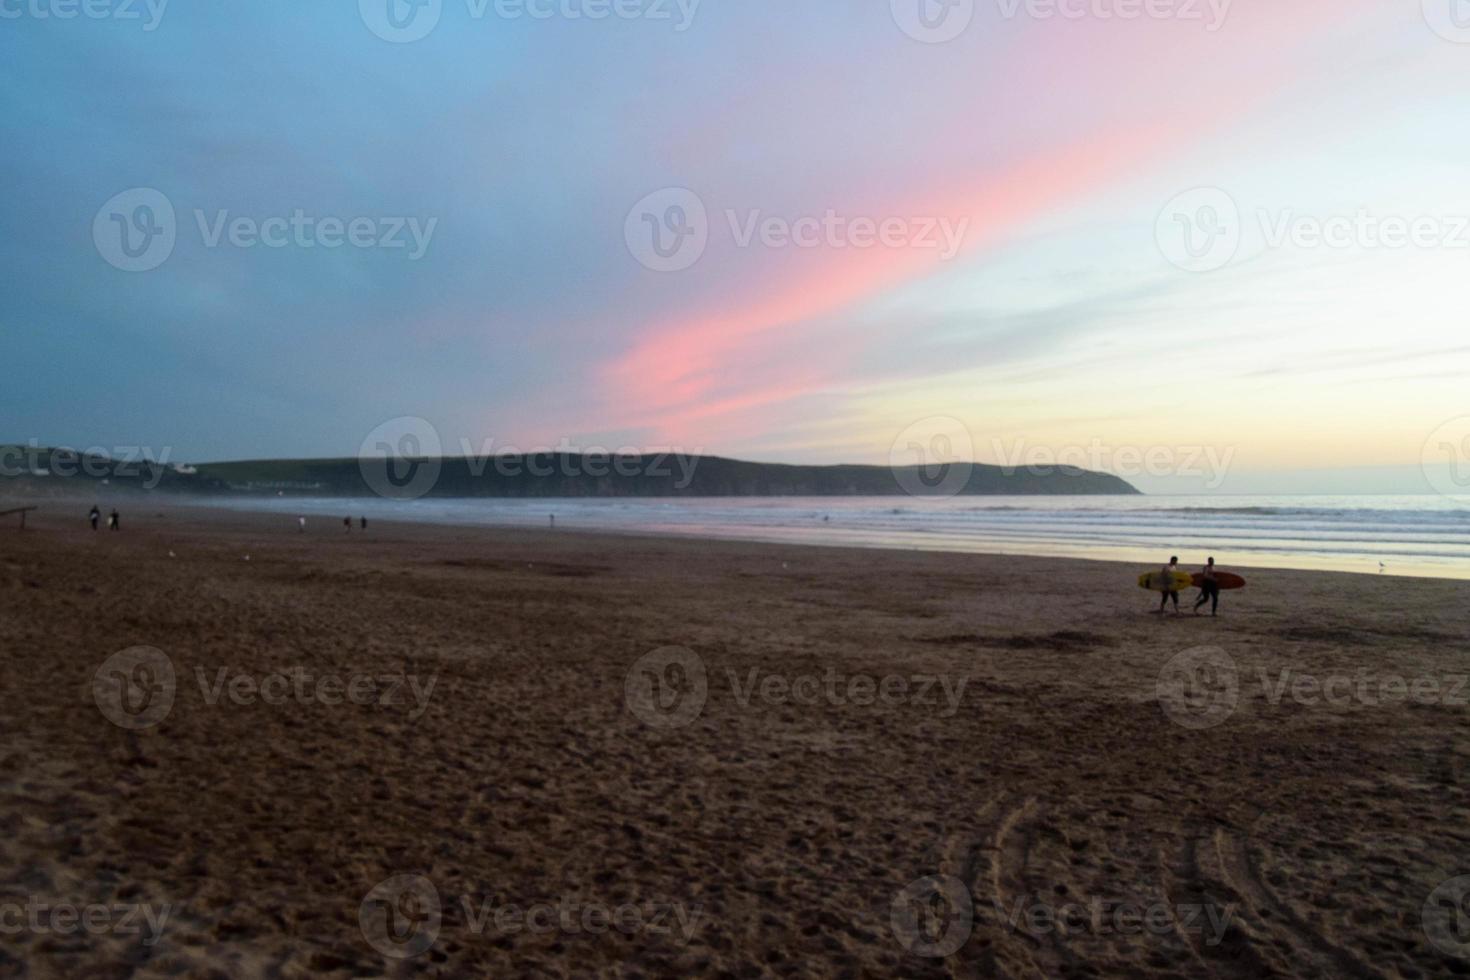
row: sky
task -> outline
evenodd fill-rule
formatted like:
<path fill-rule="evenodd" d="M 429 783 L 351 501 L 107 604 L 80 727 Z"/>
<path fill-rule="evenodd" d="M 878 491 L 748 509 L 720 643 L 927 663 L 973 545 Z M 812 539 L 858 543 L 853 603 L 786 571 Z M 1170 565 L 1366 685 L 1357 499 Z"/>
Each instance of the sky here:
<path fill-rule="evenodd" d="M 143 447 L 177 460 L 353 455 L 383 425 L 426 426 L 445 453 L 547 448 L 680 450 L 778 462 L 915 462 L 946 453 L 996 464 L 1060 459 L 1120 473 L 1146 489 L 1343 492 L 1417 490 L 1421 467 L 1448 445 L 1470 451 L 1470 189 L 1464 93 L 1470 80 L 1470 3 L 1456 0 L 888 0 L 799 4 L 741 0 L 350 0 L 213 4 L 136 0 L 0 0 L 0 236 L 1 440 L 78 447 Z"/>

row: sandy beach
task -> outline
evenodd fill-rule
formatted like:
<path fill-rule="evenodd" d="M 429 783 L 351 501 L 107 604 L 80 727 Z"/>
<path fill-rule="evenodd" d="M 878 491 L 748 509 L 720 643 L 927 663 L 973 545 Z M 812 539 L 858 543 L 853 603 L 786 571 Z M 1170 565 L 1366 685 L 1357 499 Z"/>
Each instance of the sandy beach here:
<path fill-rule="evenodd" d="M 0 806 L 0 977 L 705 976 L 1437 976 L 1470 974 L 1470 799 L 1464 775 L 1470 752 L 1470 583 L 1243 568 L 1251 587 L 1225 594 L 1218 617 L 1153 616 L 1158 599 L 1136 587 L 1137 567 L 1099 563 L 523 531 L 329 523 L 149 506 L 112 535 L 52 506 L 0 534 L 0 646 L 5 678 Z"/>

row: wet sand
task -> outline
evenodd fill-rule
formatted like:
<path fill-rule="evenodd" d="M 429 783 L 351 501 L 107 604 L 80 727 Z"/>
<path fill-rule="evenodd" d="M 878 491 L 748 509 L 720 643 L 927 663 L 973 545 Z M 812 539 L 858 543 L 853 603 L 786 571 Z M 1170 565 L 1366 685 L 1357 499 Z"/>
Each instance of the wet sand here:
<path fill-rule="evenodd" d="M 1470 748 L 1470 583 L 1247 569 L 1250 588 L 1223 595 L 1221 618 L 1152 615 L 1157 599 L 1134 585 L 1141 568 L 1100 563 L 520 531 L 309 522 L 148 506 L 112 535 L 46 506 L 23 532 L 0 526 L 0 654 L 4 659 L 0 812 L 0 976 L 1113 976 L 1438 976 L 1470 973 L 1470 795 L 1464 787 Z"/>

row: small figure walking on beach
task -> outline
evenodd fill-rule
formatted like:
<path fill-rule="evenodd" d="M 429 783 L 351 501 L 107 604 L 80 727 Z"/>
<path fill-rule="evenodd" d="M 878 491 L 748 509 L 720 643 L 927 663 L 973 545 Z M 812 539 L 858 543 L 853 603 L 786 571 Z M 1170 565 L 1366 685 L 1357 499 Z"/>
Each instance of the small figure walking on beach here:
<path fill-rule="evenodd" d="M 549 515 L 549 527 L 554 530 L 555 527 L 555 513 Z"/>
<path fill-rule="evenodd" d="M 101 517 L 101 511 L 95 504 L 89 513 L 89 519 L 91 527 L 94 532 L 98 530 Z"/>
<path fill-rule="evenodd" d="M 343 523 L 344 525 L 345 533 L 350 533 L 352 525 L 352 520 L 350 516 L 344 518 Z"/>
<path fill-rule="evenodd" d="M 362 516 L 360 519 L 360 529 L 364 531 L 367 529 L 368 522 L 366 516 Z"/>
<path fill-rule="evenodd" d="M 1201 607 L 1208 601 L 1212 601 L 1211 615 L 1216 617 L 1217 613 L 1220 591 L 1219 583 L 1217 578 L 1214 557 L 1209 557 L 1206 565 L 1201 573 L 1203 578 L 1200 594 L 1194 606 L 1194 613 L 1199 616 Z"/>
<path fill-rule="evenodd" d="M 298 516 L 298 533 L 305 533 L 306 529 L 306 520 L 305 516 Z"/>
<path fill-rule="evenodd" d="M 1170 589 L 1162 593 L 1160 606 L 1158 610 L 1158 615 L 1164 615 L 1167 604 L 1171 598 L 1176 616 L 1181 614 L 1178 591 Z M 1171 581 L 1174 574 L 1178 572 L 1178 564 L 1179 560 L 1177 556 L 1172 556 L 1169 562 L 1162 570 L 1162 576 L 1166 582 Z"/>
<path fill-rule="evenodd" d="M 114 531 L 120 530 L 120 517 L 118 512 L 115 508 L 111 510 L 108 520 L 108 526 L 109 530 Z"/>

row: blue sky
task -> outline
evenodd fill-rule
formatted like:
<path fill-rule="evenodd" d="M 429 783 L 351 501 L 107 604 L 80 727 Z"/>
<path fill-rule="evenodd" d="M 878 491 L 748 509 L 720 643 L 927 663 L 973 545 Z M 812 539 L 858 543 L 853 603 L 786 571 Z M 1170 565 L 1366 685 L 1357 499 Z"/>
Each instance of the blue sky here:
<path fill-rule="evenodd" d="M 1157 17 L 1124 18 L 1129 0 L 1078 0 L 1065 18 L 1039 2 L 980 1 L 954 38 L 929 36 L 900 0 L 837 6 L 624 1 L 625 17 L 588 18 L 585 0 L 524 9 L 446 0 L 424 38 L 398 43 L 384 15 L 411 22 L 405 0 L 299 5 L 95 4 L 107 16 L 61 18 L 67 0 L 0 0 L 0 137 L 9 182 L 0 203 L 0 324 L 8 354 L 1 438 L 85 446 L 168 446 L 175 460 L 353 454 L 371 429 L 399 415 L 431 420 L 450 452 L 461 446 L 667 446 L 759 459 L 885 463 L 908 431 L 954 430 L 982 461 L 1014 446 L 1230 450 L 1239 487 L 1286 468 L 1331 470 L 1330 490 L 1378 487 L 1382 466 L 1413 473 L 1435 429 L 1465 413 L 1470 236 L 1462 98 L 1470 68 L 1470 34 L 1434 4 L 1168 2 Z M 160 197 L 173 210 L 171 250 L 139 272 L 107 241 Z M 1191 256 L 1174 236 L 1222 201 L 1230 254 Z M 296 215 L 311 230 L 272 247 L 258 237 Z M 333 222 L 357 221 L 362 243 L 327 247 Z M 1384 246 L 1396 223 L 1423 226 L 1420 245 Z M 667 261 L 637 237 L 657 232 L 678 246 Z M 1323 228 L 1346 232 L 1341 245 L 1314 241 Z"/>

